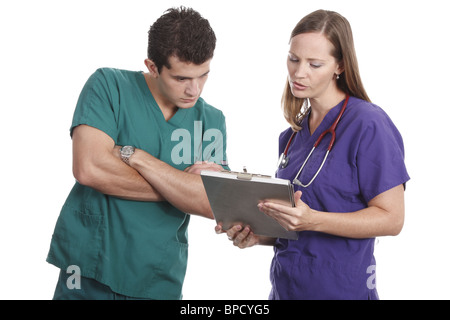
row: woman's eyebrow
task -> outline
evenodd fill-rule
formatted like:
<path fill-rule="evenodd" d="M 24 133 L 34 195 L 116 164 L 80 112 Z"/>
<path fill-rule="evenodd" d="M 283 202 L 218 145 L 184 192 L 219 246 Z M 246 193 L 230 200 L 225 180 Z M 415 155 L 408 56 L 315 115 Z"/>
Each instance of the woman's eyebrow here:
<path fill-rule="evenodd" d="M 323 62 L 327 61 L 325 59 L 317 58 L 306 58 L 306 60 L 311 61 L 319 61 Z M 297 58 L 299 58 L 296 54 L 289 51 L 289 55 L 290 54 L 296 57 Z"/>

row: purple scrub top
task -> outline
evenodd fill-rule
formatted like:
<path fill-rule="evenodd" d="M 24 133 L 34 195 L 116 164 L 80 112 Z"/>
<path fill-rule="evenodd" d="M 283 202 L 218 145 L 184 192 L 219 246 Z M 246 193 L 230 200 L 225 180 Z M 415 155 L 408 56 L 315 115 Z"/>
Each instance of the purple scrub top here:
<path fill-rule="evenodd" d="M 328 212 L 352 212 L 366 208 L 370 200 L 381 193 L 406 182 L 409 178 L 404 161 L 404 148 L 401 135 L 389 117 L 379 106 L 350 96 L 347 107 L 336 129 L 336 141 L 321 171 L 310 186 L 306 188 L 295 186 L 295 190 L 302 190 L 302 200 L 313 209 Z M 275 254 L 272 262 L 270 276 L 272 284 L 271 299 L 378 299 L 375 280 L 374 238 L 362 239 L 351 239 L 313 231 L 298 232 L 298 240 L 277 239 L 275 246 Z M 278 170 L 277 177 L 292 181 L 321 133 L 330 127 L 338 115 L 344 102 L 344 100 L 327 113 L 320 125 L 311 137 L 306 116 L 302 124 L 303 129 L 294 138 L 288 151 L 289 162 L 287 166 Z M 314 152 L 298 179 L 304 184 L 309 182 L 321 163 L 329 143 L 331 135 L 327 134 Z M 292 132 L 290 128 L 280 134 L 279 145 L 279 154 L 283 152 Z"/>

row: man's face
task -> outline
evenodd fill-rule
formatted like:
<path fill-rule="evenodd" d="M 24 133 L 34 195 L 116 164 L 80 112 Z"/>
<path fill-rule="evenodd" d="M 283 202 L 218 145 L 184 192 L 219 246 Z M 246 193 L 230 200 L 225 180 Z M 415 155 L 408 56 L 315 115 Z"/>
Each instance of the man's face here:
<path fill-rule="evenodd" d="M 180 61 L 177 57 L 173 56 L 168 58 L 170 69 L 164 66 L 163 66 L 157 77 L 158 93 L 156 93 L 158 102 L 163 104 L 165 108 L 182 108 L 184 109 L 193 107 L 200 96 L 209 74 L 211 59 L 200 65 Z"/>

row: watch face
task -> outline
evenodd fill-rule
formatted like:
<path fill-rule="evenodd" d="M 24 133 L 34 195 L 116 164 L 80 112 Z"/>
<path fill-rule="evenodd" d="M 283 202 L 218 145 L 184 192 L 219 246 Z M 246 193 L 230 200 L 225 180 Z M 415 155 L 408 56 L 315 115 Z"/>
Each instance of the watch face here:
<path fill-rule="evenodd" d="M 134 148 L 130 146 L 124 146 L 121 151 L 124 156 L 129 156 L 133 154 L 134 152 Z"/>

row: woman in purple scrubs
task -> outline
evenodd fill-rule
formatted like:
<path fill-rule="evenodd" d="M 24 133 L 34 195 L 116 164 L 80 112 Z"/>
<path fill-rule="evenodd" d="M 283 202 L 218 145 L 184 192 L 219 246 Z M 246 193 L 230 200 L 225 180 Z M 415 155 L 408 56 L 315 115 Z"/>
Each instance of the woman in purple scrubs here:
<path fill-rule="evenodd" d="M 378 299 L 375 283 L 375 261 L 373 253 L 375 237 L 399 234 L 403 226 L 404 216 L 404 186 L 409 177 L 404 162 L 404 149 L 401 135 L 385 112 L 370 101 L 360 78 L 350 25 L 345 18 L 334 12 L 319 10 L 303 18 L 292 31 L 287 62 L 288 78 L 283 98 L 284 115 L 291 127 L 280 134 L 279 145 L 280 155 L 285 151 L 288 161 L 278 168 L 277 177 L 293 181 L 297 178 L 303 185 L 295 185 L 295 208 L 268 202 L 258 204 L 261 211 L 277 220 L 285 229 L 298 231 L 298 240 L 273 239 L 254 235 L 250 226 L 237 225 L 227 231 L 228 238 L 237 246 L 243 248 L 258 244 L 274 246 L 275 253 L 271 267 L 270 276 L 272 284 L 271 299 Z M 302 171 L 297 175 L 321 133 L 331 127 L 338 117 L 345 103 L 345 109 L 335 129 L 336 139 L 323 167 L 319 170 L 331 138 L 330 134 L 326 135 L 307 161 Z M 215 232 L 222 233 L 222 228 L 218 225 Z M 291 136 L 292 140 L 286 151 Z"/>

